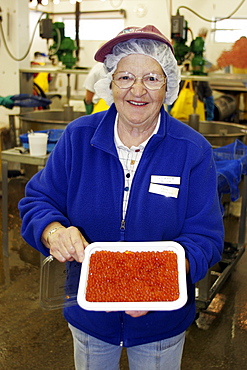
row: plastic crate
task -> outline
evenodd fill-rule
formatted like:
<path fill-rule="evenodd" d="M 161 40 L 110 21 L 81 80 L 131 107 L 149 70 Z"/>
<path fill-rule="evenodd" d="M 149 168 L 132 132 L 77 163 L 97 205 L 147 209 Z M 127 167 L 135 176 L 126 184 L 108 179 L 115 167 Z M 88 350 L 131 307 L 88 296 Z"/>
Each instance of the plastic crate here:
<path fill-rule="evenodd" d="M 218 189 L 219 195 L 230 193 L 231 198 L 232 202 L 238 199 L 240 195 L 239 184 L 243 175 L 247 175 L 247 146 L 243 143 L 237 139 L 236 141 L 232 143 L 222 147 L 214 149 L 213 153 L 216 165 L 217 172 L 218 178 Z"/>
<path fill-rule="evenodd" d="M 48 134 L 48 138 L 47 151 L 49 153 L 53 150 L 56 144 L 64 131 L 63 129 L 49 129 L 51 130 L 46 130 L 36 131 L 34 132 L 42 133 L 46 133 Z M 29 149 L 28 137 L 28 133 L 20 135 L 20 139 L 24 149 Z"/>

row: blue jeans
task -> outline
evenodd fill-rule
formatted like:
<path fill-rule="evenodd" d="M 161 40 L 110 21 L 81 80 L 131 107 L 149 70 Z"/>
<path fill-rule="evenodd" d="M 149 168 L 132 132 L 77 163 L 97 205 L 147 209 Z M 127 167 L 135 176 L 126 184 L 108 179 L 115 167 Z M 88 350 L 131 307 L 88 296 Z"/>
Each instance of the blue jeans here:
<path fill-rule="evenodd" d="M 127 348 L 127 352 L 130 370 L 179 370 L 180 366 L 185 338 L 185 332 L 184 332 L 174 337 L 159 341 Z M 110 344 L 95 338 L 81 331 L 69 324 L 69 327 L 72 333 L 74 345 L 74 357 L 76 370 L 119 370 L 119 363 L 123 347 Z"/>
<path fill-rule="evenodd" d="M 205 97 L 206 114 L 206 119 L 207 121 L 211 121 L 214 120 L 214 108 L 215 110 L 214 97 L 212 96 L 210 96 L 206 98 Z"/>

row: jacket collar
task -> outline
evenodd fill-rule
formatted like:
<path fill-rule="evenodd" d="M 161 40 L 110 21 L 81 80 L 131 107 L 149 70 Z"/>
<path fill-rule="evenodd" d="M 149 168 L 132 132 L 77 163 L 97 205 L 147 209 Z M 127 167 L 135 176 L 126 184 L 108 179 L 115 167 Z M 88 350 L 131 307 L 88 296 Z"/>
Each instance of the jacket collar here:
<path fill-rule="evenodd" d="M 91 145 L 117 156 L 117 153 L 114 141 L 114 125 L 117 112 L 116 109 L 115 104 L 112 104 L 110 108 L 106 112 L 102 112 L 102 117 L 99 123 L 91 140 Z M 163 105 L 161 109 L 161 113 L 160 126 L 158 132 L 152 136 L 148 144 L 152 144 L 152 148 L 155 148 L 159 143 L 166 135 L 167 118 L 168 114 L 165 111 Z"/>

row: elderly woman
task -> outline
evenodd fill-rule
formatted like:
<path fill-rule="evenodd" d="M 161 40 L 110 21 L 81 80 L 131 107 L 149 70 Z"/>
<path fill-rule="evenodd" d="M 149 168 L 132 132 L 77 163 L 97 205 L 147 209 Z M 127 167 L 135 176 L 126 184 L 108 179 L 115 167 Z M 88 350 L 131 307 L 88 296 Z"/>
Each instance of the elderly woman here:
<path fill-rule="evenodd" d="M 46 167 L 32 178 L 27 185 L 25 198 L 20 201 L 19 208 L 23 219 L 22 234 L 26 241 L 45 255 L 52 254 L 58 261 L 69 263 L 69 270 L 79 277 L 81 263 L 84 257 L 84 250 L 88 244 L 97 241 L 176 241 L 183 246 L 186 256 L 188 300 L 182 308 L 171 311 L 141 311 L 97 312 L 87 311 L 76 305 L 64 308 L 64 315 L 69 324 L 73 337 L 76 369 L 105 370 L 118 370 L 122 347 L 126 347 L 131 370 L 147 370 L 158 369 L 175 370 L 180 368 L 185 332 L 195 318 L 195 283 L 204 277 L 209 267 L 220 261 L 223 242 L 223 226 L 217 191 L 217 181 L 211 146 L 199 133 L 168 115 L 162 104 L 172 104 L 177 96 L 179 85 L 179 74 L 171 43 L 153 26 L 127 28 L 116 37 L 103 45 L 95 55 L 96 60 L 104 63 L 107 72 L 106 77 L 96 83 L 96 91 L 110 106 L 108 111 L 82 117 L 69 124 L 49 158 Z"/>

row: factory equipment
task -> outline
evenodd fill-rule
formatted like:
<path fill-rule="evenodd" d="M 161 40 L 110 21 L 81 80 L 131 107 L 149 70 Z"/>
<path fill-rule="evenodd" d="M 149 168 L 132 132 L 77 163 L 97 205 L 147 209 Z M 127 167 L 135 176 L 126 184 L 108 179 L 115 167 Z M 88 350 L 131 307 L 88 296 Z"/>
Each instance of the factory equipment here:
<path fill-rule="evenodd" d="M 69 37 L 65 37 L 64 34 L 64 23 L 62 22 L 57 22 L 53 23 L 53 35 L 54 43 L 50 48 L 51 52 L 52 50 L 52 55 L 55 54 L 58 56 L 58 60 L 62 62 L 65 66 L 65 67 L 69 69 L 73 67 L 75 64 L 77 60 L 75 56 L 73 56 L 73 53 L 77 48 L 74 41 Z"/>
<path fill-rule="evenodd" d="M 192 74 L 197 75 L 203 75 L 207 74 L 204 71 L 205 59 L 203 58 L 204 44 L 205 44 L 203 38 L 199 36 L 197 36 L 191 43 L 190 48 L 191 52 L 195 55 L 192 58 L 191 65 L 192 63 Z"/>
<path fill-rule="evenodd" d="M 226 230 L 225 236 L 224 249 L 221 261 L 209 270 L 205 278 L 197 283 L 197 293 L 196 302 L 198 312 L 206 310 L 229 276 L 246 249 L 245 248 L 247 197 L 247 146 L 237 139 L 236 141 L 222 147 L 214 149 L 213 153 L 216 165 L 218 182 L 218 191 L 222 206 L 224 209 L 224 225 L 227 226 Z M 226 210 L 231 200 L 233 202 L 239 199 L 241 202 L 241 208 L 238 223 L 231 223 L 232 219 Z M 230 234 L 227 230 L 230 229 Z"/>
<path fill-rule="evenodd" d="M 203 57 L 204 46 L 204 42 L 203 38 L 199 36 L 192 40 L 190 46 L 187 46 L 186 44 L 188 40 L 187 37 L 189 29 L 188 22 L 184 18 L 178 14 L 171 17 L 171 37 L 174 43 L 174 48 L 175 56 L 177 60 L 179 65 L 180 65 L 185 61 L 186 57 L 190 57 L 190 53 L 193 55 L 191 60 L 192 70 L 192 75 L 205 75 L 204 69 L 205 61 Z"/>
<path fill-rule="evenodd" d="M 19 115 L 21 127 L 21 133 L 25 133 L 31 130 L 36 131 L 50 129 L 63 129 L 71 121 L 85 114 L 85 112 L 73 111 L 72 107 L 67 106 L 62 110 L 53 110 L 37 111 L 27 112 Z M 211 144 L 215 148 L 223 146 L 233 142 L 237 139 L 243 142 L 245 142 L 247 131 L 245 126 L 232 123 L 208 121 L 200 121 L 198 125 L 198 130 Z"/>
<path fill-rule="evenodd" d="M 233 142 L 238 139 L 245 144 L 247 131 L 245 126 L 237 124 L 231 123 L 222 122 L 208 121 L 200 121 L 198 124 L 198 130 L 211 144 L 213 148 L 221 147 L 229 144 Z"/>
<path fill-rule="evenodd" d="M 189 46 L 186 45 L 187 40 L 188 24 L 184 17 L 179 15 L 175 15 L 177 16 L 172 16 L 171 21 L 171 38 L 173 41 L 173 45 L 176 59 L 179 65 L 181 65 L 185 58 L 185 57 L 189 52 Z"/>
<path fill-rule="evenodd" d="M 20 123 L 19 128 L 16 132 L 15 116 L 10 116 L 10 129 L 17 139 L 19 135 L 31 130 L 36 131 L 47 129 L 63 129 L 71 121 L 85 114 L 86 112 L 74 110 L 70 102 L 71 96 L 70 75 L 87 74 L 89 69 L 77 69 L 75 68 L 70 70 L 66 69 L 59 69 L 50 67 L 52 68 L 46 68 L 46 72 L 55 74 L 67 75 L 66 97 L 65 95 L 66 102 L 64 105 L 62 100 L 58 105 L 54 103 L 54 109 L 51 105 L 51 109 L 47 110 L 37 110 L 33 111 L 21 110 L 20 118 Z M 39 72 L 43 69 L 31 67 L 26 69 L 20 70 L 20 87 L 21 91 L 26 91 L 32 87 L 33 74 Z M 80 98 L 77 94 L 76 99 Z"/>
<path fill-rule="evenodd" d="M 237 102 L 235 97 L 229 94 L 224 94 L 214 100 L 215 107 L 214 112 L 214 119 L 217 121 L 222 121 L 229 117 L 235 113 L 237 109 Z"/>
<path fill-rule="evenodd" d="M 64 22 L 58 22 L 52 23 L 52 19 L 46 18 L 41 20 L 40 25 L 40 37 L 48 39 L 53 39 L 54 41 L 53 45 L 51 45 L 49 49 L 50 51 L 50 56 L 57 55 L 58 59 L 67 69 L 71 69 L 76 63 L 77 59 L 74 55 L 74 51 L 77 50 L 77 46 L 76 46 L 74 41 L 69 37 L 65 37 L 64 28 Z"/>
<path fill-rule="evenodd" d="M 21 133 L 25 133 L 32 130 L 35 131 L 50 129 L 64 129 L 68 123 L 77 118 L 85 114 L 84 112 L 78 111 L 74 111 L 72 106 L 64 106 L 62 110 L 53 110 L 35 111 L 24 113 L 19 115 L 21 128 Z"/>
<path fill-rule="evenodd" d="M 205 48 L 204 35 L 193 38 L 193 34 L 188 26 L 188 22 L 177 11 L 176 15 L 171 17 L 171 36 L 174 46 L 175 57 L 178 61 L 178 65 L 191 65 L 191 75 L 204 76 L 208 75 L 204 71 L 204 67 L 206 63 L 203 54 Z M 235 120 L 237 112 L 237 102 L 236 97 L 232 94 L 225 94 L 214 99 L 214 121 L 230 121 Z M 188 31 L 191 31 L 192 39 L 190 46 L 186 45 L 188 38 Z M 200 119 L 195 115 L 191 115 L 191 121 Z M 193 122 L 192 127 L 196 128 L 198 126 L 197 122 Z M 195 94 L 195 100 L 198 101 L 198 94 Z M 201 80 L 199 80 L 198 85 Z M 194 109 L 197 105 L 196 103 Z"/>

